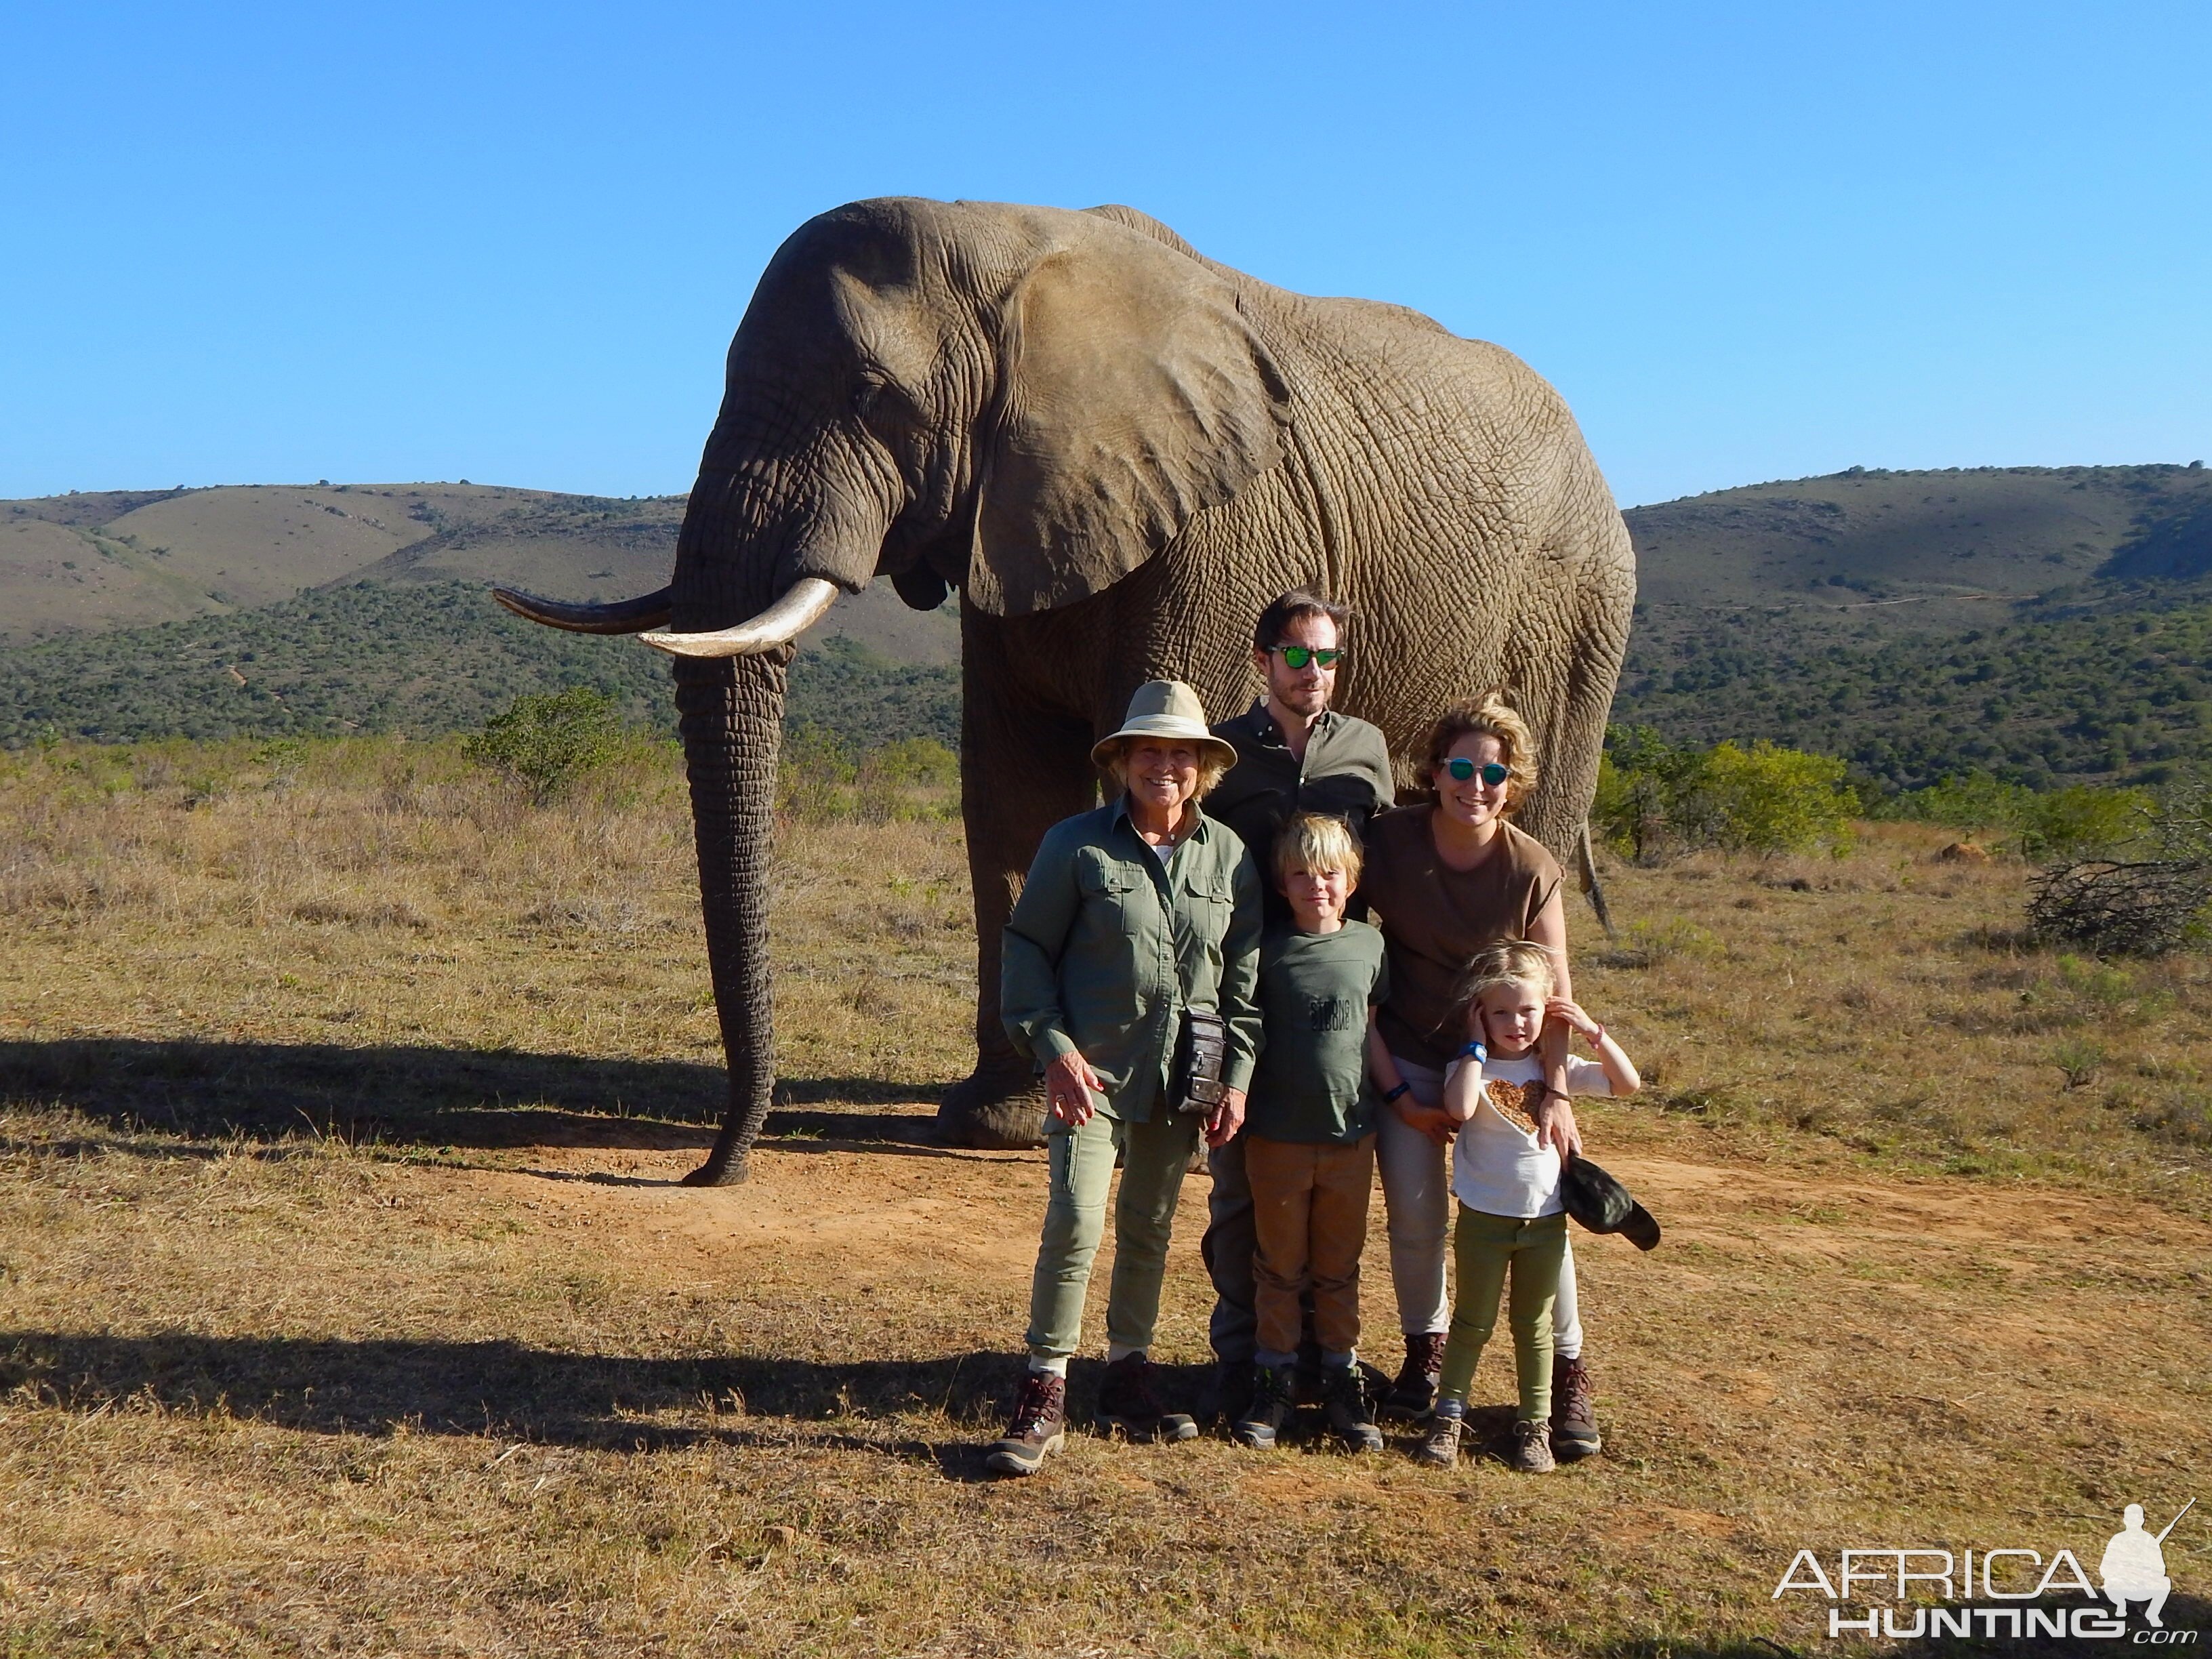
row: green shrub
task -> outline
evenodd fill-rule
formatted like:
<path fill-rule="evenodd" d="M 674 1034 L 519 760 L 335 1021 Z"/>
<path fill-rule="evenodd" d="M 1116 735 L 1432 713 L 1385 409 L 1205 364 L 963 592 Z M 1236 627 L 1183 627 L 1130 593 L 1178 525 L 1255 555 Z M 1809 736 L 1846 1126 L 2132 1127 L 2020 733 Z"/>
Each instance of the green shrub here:
<path fill-rule="evenodd" d="M 2041 791 L 2000 781 L 1986 772 L 1976 772 L 1895 798 L 1885 809 L 1886 815 L 1996 836 L 1999 848 L 2031 859 L 2070 856 L 2120 847 L 2142 837 L 2151 828 L 2156 799 L 2149 789 L 2079 786 Z"/>
<path fill-rule="evenodd" d="M 2018 850 L 2030 857 L 2071 854 L 2124 845 L 2139 837 L 2147 829 L 2154 807 L 2154 795 L 2148 790 L 2078 786 L 2041 793 L 2017 830 Z"/>
<path fill-rule="evenodd" d="M 1695 778 L 1717 843 L 1741 850 L 1774 853 L 1841 847 L 1849 843 L 1851 820 L 1859 807 L 1856 793 L 1844 781 L 1845 763 L 1841 759 L 1782 748 L 1763 740 L 1746 750 L 1724 741 L 1708 753 Z"/>
<path fill-rule="evenodd" d="M 850 813 L 858 765 L 848 744 L 834 732 L 809 724 L 788 734 L 782 742 L 777 781 L 777 811 L 782 816 L 804 821 L 821 821 L 843 817 Z"/>
<path fill-rule="evenodd" d="M 860 770 L 867 781 L 896 787 L 932 789 L 957 787 L 959 774 L 958 756 L 944 744 L 927 738 L 914 738 L 889 744 L 868 754 Z"/>
<path fill-rule="evenodd" d="M 811 725 L 799 727 L 784 740 L 778 780 L 778 811 L 790 819 L 817 822 L 857 817 L 871 822 L 953 815 L 958 811 L 958 757 L 945 744 L 927 738 L 902 738 L 863 752 L 837 732 Z"/>
<path fill-rule="evenodd" d="M 1844 779 L 1844 762 L 1758 742 L 1747 749 L 1726 741 L 1706 751 L 1669 744 L 1649 728 L 1615 728 L 1610 734 L 1592 810 L 1592 825 L 1607 841 L 1640 863 L 1668 854 L 1708 847 L 1765 853 L 1802 851 L 1847 844 L 1858 799 Z"/>
<path fill-rule="evenodd" d="M 535 801 L 544 804 L 574 780 L 614 760 L 624 747 L 624 734 L 613 700 L 589 687 L 575 687 L 558 693 L 522 696 L 463 744 L 469 758 L 518 779 L 530 788 Z"/>

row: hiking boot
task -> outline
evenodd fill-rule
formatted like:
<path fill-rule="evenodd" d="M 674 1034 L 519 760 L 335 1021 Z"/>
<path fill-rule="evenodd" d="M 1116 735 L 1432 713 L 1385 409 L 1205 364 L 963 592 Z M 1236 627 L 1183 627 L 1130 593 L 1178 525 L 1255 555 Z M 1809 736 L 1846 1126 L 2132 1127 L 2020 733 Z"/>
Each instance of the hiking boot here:
<path fill-rule="evenodd" d="M 1431 1415 L 1428 1431 L 1413 1452 L 1414 1461 L 1432 1467 L 1450 1470 L 1456 1466 L 1463 1420 L 1459 1414 L 1437 1413 Z"/>
<path fill-rule="evenodd" d="M 1232 1424 L 1231 1435 L 1239 1443 L 1261 1449 L 1275 1446 L 1283 1431 L 1295 1419 L 1296 1409 L 1292 1398 L 1292 1382 L 1289 1367 L 1253 1366 L 1248 1407 Z"/>
<path fill-rule="evenodd" d="M 1559 1461 L 1575 1461 L 1599 1452 L 1603 1443 L 1594 1417 L 1593 1391 L 1588 1369 L 1581 1358 L 1555 1358 L 1553 1383 L 1553 1409 L 1549 1425 L 1553 1448 Z"/>
<path fill-rule="evenodd" d="M 1066 1378 L 1055 1374 L 1032 1370 L 1025 1376 L 1006 1436 L 993 1444 L 986 1458 L 986 1467 L 995 1474 L 1012 1475 L 1033 1474 L 1048 1455 L 1062 1449 L 1066 1435 Z"/>
<path fill-rule="evenodd" d="M 1550 1431 L 1547 1423 L 1533 1419 L 1516 1419 L 1513 1431 L 1513 1443 L 1506 1459 L 1508 1465 L 1519 1472 L 1534 1474 L 1553 1472 L 1557 1466 L 1550 1444 Z"/>
<path fill-rule="evenodd" d="M 1383 1437 L 1370 1419 L 1358 1372 L 1351 1364 L 1327 1367 L 1324 1389 L 1325 1418 L 1328 1430 L 1355 1452 L 1380 1451 L 1383 1447 Z"/>
<path fill-rule="evenodd" d="M 1119 1432 L 1131 1441 L 1186 1440 L 1196 1437 L 1199 1428 L 1191 1415 L 1164 1411 L 1157 1396 L 1157 1370 L 1145 1355 L 1134 1352 L 1106 1366 L 1094 1421 L 1102 1432 Z"/>
<path fill-rule="evenodd" d="M 1379 1415 L 1389 1420 L 1417 1422 L 1427 1417 L 1434 1406 L 1446 1339 L 1442 1332 L 1406 1334 L 1406 1358 L 1401 1370 L 1382 1402 Z"/>

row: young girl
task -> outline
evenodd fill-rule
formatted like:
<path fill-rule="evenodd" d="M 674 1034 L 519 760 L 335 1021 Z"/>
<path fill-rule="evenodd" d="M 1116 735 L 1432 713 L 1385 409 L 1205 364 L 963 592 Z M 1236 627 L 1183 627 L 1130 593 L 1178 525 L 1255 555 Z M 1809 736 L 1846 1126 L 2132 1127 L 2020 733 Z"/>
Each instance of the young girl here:
<path fill-rule="evenodd" d="M 1548 1015 L 1583 1036 L 1599 1058 L 1568 1061 L 1567 1085 L 1571 1093 L 1632 1095 L 1641 1085 L 1637 1071 L 1615 1042 L 1577 1003 L 1553 996 L 1555 981 L 1548 953 L 1534 943 L 1514 941 L 1486 947 L 1474 957 L 1462 981 L 1469 1041 L 1446 1072 L 1442 1108 L 1462 1127 L 1454 1155 L 1453 1190 L 1458 1203 L 1454 1248 L 1457 1289 L 1431 1429 L 1418 1455 L 1422 1462 L 1449 1468 L 1455 1463 L 1468 1394 L 1480 1352 L 1494 1328 L 1504 1282 L 1510 1273 L 1510 1322 L 1515 1342 L 1519 1400 L 1511 1466 L 1526 1473 L 1548 1472 L 1556 1466 L 1549 1439 L 1553 1306 L 1566 1238 L 1559 1152 L 1539 1143 L 1530 1110 L 1542 1093 L 1544 1067 L 1534 1046 Z"/>

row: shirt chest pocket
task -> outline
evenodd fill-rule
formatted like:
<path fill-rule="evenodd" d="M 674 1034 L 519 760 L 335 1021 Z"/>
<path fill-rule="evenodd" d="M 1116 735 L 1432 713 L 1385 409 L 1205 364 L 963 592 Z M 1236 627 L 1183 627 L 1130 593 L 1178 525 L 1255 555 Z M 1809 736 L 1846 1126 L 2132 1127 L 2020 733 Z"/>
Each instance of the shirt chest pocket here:
<path fill-rule="evenodd" d="M 1133 936 L 1142 932 L 1155 903 L 1146 890 L 1150 885 L 1144 875 L 1119 863 L 1093 854 L 1080 858 L 1077 868 L 1077 881 L 1085 905 L 1099 927 Z"/>
<path fill-rule="evenodd" d="M 1224 874 L 1195 878 L 1183 896 L 1182 908 L 1196 945 L 1218 956 L 1232 919 L 1235 896 L 1230 878 Z"/>

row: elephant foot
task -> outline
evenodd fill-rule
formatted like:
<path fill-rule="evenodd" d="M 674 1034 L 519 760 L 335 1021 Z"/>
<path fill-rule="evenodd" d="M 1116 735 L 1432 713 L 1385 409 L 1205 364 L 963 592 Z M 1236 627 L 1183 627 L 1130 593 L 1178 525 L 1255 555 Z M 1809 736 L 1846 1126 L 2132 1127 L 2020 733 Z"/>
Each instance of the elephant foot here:
<path fill-rule="evenodd" d="M 750 1177 L 749 1160 L 742 1158 L 720 1158 L 711 1156 L 706 1163 L 682 1177 L 680 1184 L 695 1188 L 732 1187 L 746 1183 Z"/>
<path fill-rule="evenodd" d="M 1025 1071 L 1015 1078 L 995 1078 L 979 1073 L 953 1085 L 940 1100 L 936 1121 L 940 1140 L 951 1146 L 988 1150 L 1026 1150 L 1041 1146 L 1047 1097 L 1041 1080 Z"/>

